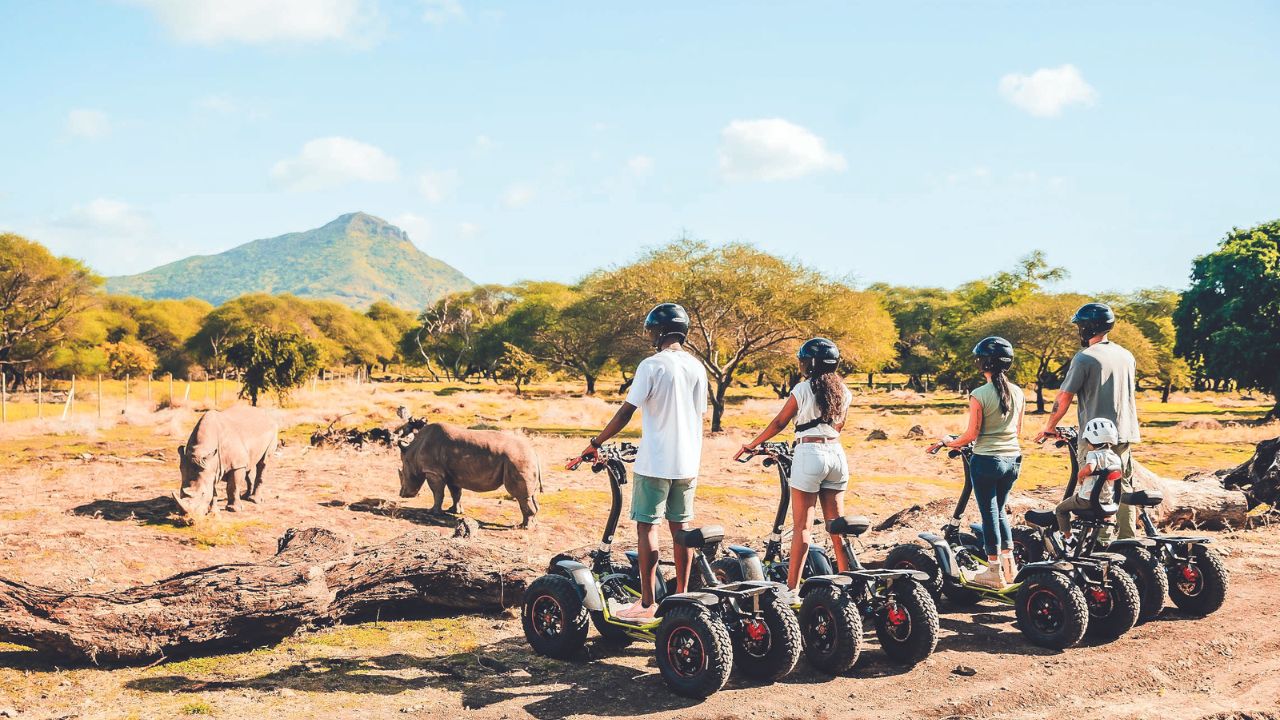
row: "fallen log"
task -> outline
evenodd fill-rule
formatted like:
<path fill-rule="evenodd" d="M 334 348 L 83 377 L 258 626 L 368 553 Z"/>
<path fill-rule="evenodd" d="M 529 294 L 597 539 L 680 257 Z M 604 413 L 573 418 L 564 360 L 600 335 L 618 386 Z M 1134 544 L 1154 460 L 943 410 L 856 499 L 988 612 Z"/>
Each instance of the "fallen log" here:
<path fill-rule="evenodd" d="M 426 530 L 405 534 L 384 544 L 357 549 L 350 540 L 324 529 L 289 530 L 279 541 L 277 554 L 264 562 L 219 565 L 187 572 L 147 585 L 106 593 L 69 593 L 0 579 L 0 640 L 31 647 L 43 655 L 63 663 L 130 664 L 273 643 L 303 628 L 319 627 L 345 620 L 410 615 L 431 607 L 470 612 L 493 611 L 518 605 L 527 582 L 539 574 L 514 550 L 460 538 L 446 538 Z"/>
<path fill-rule="evenodd" d="M 1234 468 L 1216 473 L 1221 479 L 1223 487 L 1230 489 L 1239 489 L 1248 499 L 1250 510 L 1262 504 L 1274 508 L 1280 503 L 1280 437 L 1258 442 L 1255 447 L 1255 453 L 1249 460 Z"/>

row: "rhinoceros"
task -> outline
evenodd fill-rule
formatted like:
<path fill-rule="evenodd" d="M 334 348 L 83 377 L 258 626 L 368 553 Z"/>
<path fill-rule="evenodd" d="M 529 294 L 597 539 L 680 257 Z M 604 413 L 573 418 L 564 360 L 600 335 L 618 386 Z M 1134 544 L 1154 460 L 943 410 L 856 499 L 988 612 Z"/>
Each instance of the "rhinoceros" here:
<path fill-rule="evenodd" d="M 460 512 L 460 496 L 463 489 L 478 492 L 492 491 L 502 487 L 517 501 L 522 513 L 521 528 L 528 528 L 539 508 L 533 490 L 535 481 L 541 492 L 541 468 L 536 452 L 527 438 L 510 432 L 487 430 L 472 430 L 446 423 L 424 423 L 412 436 L 401 440 L 400 498 L 417 497 L 425 481 L 431 490 L 434 502 L 431 513 L 441 512 L 445 488 L 449 490 L 452 502 L 450 513 Z"/>
<path fill-rule="evenodd" d="M 209 410 L 198 420 L 186 444 L 178 447 L 182 486 L 173 496 L 183 512 L 192 517 L 204 516 L 214 509 L 217 482 L 226 481 L 227 511 L 237 511 L 237 499 L 256 503 L 267 459 L 278 447 L 278 428 L 276 422 L 266 410 L 249 406 L 234 406 L 225 410 Z"/>

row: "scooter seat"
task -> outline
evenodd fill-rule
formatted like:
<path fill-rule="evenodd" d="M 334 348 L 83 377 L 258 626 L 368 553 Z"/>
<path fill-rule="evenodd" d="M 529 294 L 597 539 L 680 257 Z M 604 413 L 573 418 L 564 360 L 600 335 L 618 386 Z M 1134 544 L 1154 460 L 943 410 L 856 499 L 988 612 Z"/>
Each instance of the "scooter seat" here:
<path fill-rule="evenodd" d="M 724 538 L 725 532 L 722 526 L 706 526 L 701 528 L 697 528 L 681 531 L 676 531 L 673 535 L 675 543 L 687 548 L 698 549 L 721 542 Z"/>
<path fill-rule="evenodd" d="M 1163 499 L 1162 493 L 1157 490 L 1141 490 L 1122 494 L 1121 502 L 1128 505 L 1146 507 L 1155 507 L 1162 503 Z"/>
<path fill-rule="evenodd" d="M 1028 522 L 1033 525 L 1047 528 L 1056 526 L 1056 515 L 1054 511 L 1046 510 L 1031 510 L 1026 513 L 1025 517 Z"/>
<path fill-rule="evenodd" d="M 865 533 L 870 527 L 871 523 L 869 519 L 864 516 L 850 516 L 839 517 L 828 521 L 826 525 L 828 533 L 835 535 L 850 535 L 859 536 Z"/>

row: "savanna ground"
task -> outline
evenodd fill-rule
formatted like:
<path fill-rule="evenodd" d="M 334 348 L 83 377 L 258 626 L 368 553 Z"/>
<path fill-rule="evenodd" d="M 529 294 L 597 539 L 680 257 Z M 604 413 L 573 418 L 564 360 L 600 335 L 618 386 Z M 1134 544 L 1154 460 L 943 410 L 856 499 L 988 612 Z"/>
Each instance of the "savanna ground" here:
<path fill-rule="evenodd" d="M 589 659 L 574 663 L 546 660 L 527 650 L 516 613 L 371 622 L 310 632 L 252 651 L 113 670 L 55 667 L 20 646 L 0 645 L 0 713 L 36 718 L 272 717 L 725 717 L 1280 718 L 1280 647 L 1276 529 L 1265 528 L 1216 534 L 1233 575 L 1228 603 L 1217 615 L 1195 620 L 1171 610 L 1113 643 L 1053 652 L 1025 644 L 1008 608 L 989 606 L 966 612 L 941 604 L 942 634 L 935 656 L 909 671 L 889 664 L 872 638 L 859 664 L 846 677 L 826 678 L 804 667 L 774 687 L 732 681 L 724 691 L 700 704 L 668 694 L 644 645 L 618 651 L 589 642 Z M 479 523 L 485 540 L 523 547 L 531 564 L 542 565 L 554 551 L 595 543 L 609 503 L 604 476 L 563 470 L 563 464 L 610 415 L 616 396 L 581 397 L 571 385 L 540 385 L 523 398 L 485 384 L 340 384 L 302 392 L 279 415 L 286 444 L 267 472 L 263 504 L 188 526 L 175 521 L 168 496 L 178 485 L 175 453 L 207 398 L 193 391 L 190 406 L 154 412 L 109 410 L 98 420 L 93 396 L 83 396 L 71 419 L 29 419 L 32 407 L 10 406 L 10 422 L 0 427 L 0 577 L 90 593 L 138 584 L 204 565 L 260 559 L 274 553 L 277 538 L 288 528 L 322 525 L 375 544 L 419 526 L 450 534 L 455 520 L 428 515 L 429 499 L 399 500 L 395 450 L 311 449 L 308 435 L 343 412 L 342 426 L 394 425 L 397 405 L 430 419 L 528 431 L 544 460 L 545 486 L 537 528 L 517 531 L 518 507 L 500 492 L 464 496 L 465 512 Z M 941 524 L 962 482 L 955 463 L 923 454 L 924 439 L 906 437 L 917 423 L 929 438 L 960 428 L 964 399 L 954 393 L 875 392 L 859 393 L 845 436 L 853 478 L 847 506 L 878 521 L 907 506 L 925 504 L 910 526 L 872 534 L 862 551 L 864 559 L 879 560 L 889 545 Z M 1143 399 L 1141 408 L 1147 436 L 1137 456 L 1155 471 L 1175 479 L 1195 470 L 1225 467 L 1247 459 L 1255 441 L 1280 434 L 1280 425 L 1252 426 L 1267 404 L 1237 395 Z M 730 537 L 755 543 L 766 533 L 776 499 L 777 478 L 769 469 L 730 462 L 734 451 L 779 405 L 765 390 L 740 389 L 731 399 L 724 433 L 708 438 L 698 496 L 699 521 L 726 525 Z M 1060 450 L 1028 449 L 1018 493 L 1036 495 L 1046 507 L 1065 478 L 1068 463 Z M 865 440 L 872 429 L 884 430 L 889 440 Z M 970 677 L 953 672 L 961 664 L 977 671 Z"/>

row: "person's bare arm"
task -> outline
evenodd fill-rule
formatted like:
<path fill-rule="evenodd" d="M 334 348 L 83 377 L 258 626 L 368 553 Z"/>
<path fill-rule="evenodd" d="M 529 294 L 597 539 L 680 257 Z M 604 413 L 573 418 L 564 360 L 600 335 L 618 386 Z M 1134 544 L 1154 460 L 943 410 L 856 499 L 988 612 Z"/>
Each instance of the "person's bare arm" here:
<path fill-rule="evenodd" d="M 628 425 L 637 409 L 636 406 L 624 401 L 611 419 L 600 433 L 594 437 L 595 443 L 589 444 L 580 457 L 594 461 L 597 455 L 597 444 L 603 445 L 616 435 Z"/>
<path fill-rule="evenodd" d="M 1092 464 L 1086 463 L 1080 470 L 1077 477 L 1078 480 L 1082 481 L 1084 480 L 1094 473 L 1094 468 Z"/>
<path fill-rule="evenodd" d="M 798 404 L 794 396 L 790 396 L 777 414 L 763 430 L 749 443 L 743 446 L 734 457 L 735 460 L 740 458 L 743 454 L 752 451 L 761 444 L 774 437 L 785 429 L 795 416 L 798 410 Z"/>
<path fill-rule="evenodd" d="M 976 397 L 970 396 L 969 406 L 968 423 L 966 430 L 954 440 L 944 444 L 949 448 L 961 448 L 976 440 L 980 433 L 983 414 L 983 409 L 981 403 Z"/>
<path fill-rule="evenodd" d="M 1047 439 L 1057 437 L 1056 428 L 1070 408 L 1074 398 L 1074 394 L 1067 391 L 1060 391 L 1054 401 L 1052 411 L 1043 428 L 1034 440 L 1038 443 Z"/>

